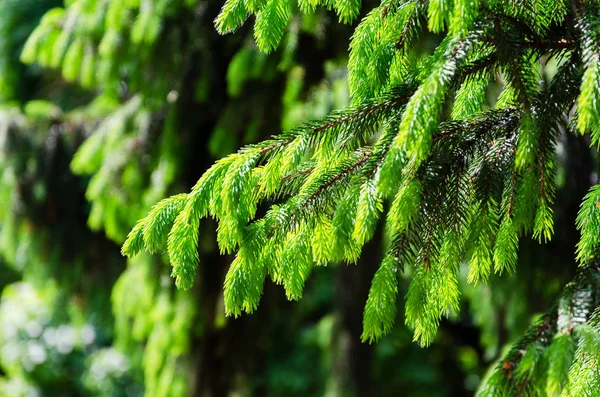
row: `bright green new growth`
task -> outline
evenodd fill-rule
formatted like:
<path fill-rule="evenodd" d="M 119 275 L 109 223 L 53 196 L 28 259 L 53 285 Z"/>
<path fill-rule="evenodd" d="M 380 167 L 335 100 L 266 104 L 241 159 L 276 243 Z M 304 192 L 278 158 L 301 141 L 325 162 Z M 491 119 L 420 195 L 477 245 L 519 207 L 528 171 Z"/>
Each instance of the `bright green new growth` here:
<path fill-rule="evenodd" d="M 242 25 L 250 15 L 255 15 L 254 34 L 256 43 L 261 50 L 268 53 L 277 48 L 283 37 L 292 13 L 292 9 L 297 6 L 289 0 L 227 0 L 220 13 L 215 20 L 215 27 L 219 33 L 224 34 L 234 31 Z M 357 0 L 300 0 L 297 5 L 302 13 L 310 14 L 314 12 L 317 6 L 323 6 L 336 12 L 340 21 L 344 23 L 349 23 L 354 21 L 360 13 L 361 2 Z"/>
<path fill-rule="evenodd" d="M 289 299 L 299 299 L 313 266 L 337 262 L 356 262 L 379 227 L 385 223 L 386 254 L 373 280 L 365 308 L 363 340 L 375 341 L 392 329 L 396 316 L 399 275 L 403 269 L 412 268 L 415 272 L 406 299 L 406 321 L 422 346 L 432 343 L 441 319 L 459 312 L 458 276 L 462 262 L 468 267 L 468 282 L 486 282 L 492 273 L 513 272 L 517 267 L 519 238 L 529 236 L 544 242 L 552 238 L 557 136 L 567 128 L 590 134 L 593 144 L 600 142 L 600 5 L 583 1 L 577 11 L 557 1 L 400 1 L 387 0 L 369 12 L 356 29 L 351 42 L 348 72 L 353 106 L 263 142 L 247 146 L 213 165 L 190 192 L 161 201 L 131 232 L 122 250 L 129 257 L 144 249 L 153 253 L 166 248 L 178 286 L 187 290 L 194 284 L 200 219 L 209 216 L 218 221 L 218 243 L 222 253 L 237 253 L 225 279 L 225 311 L 234 316 L 257 309 L 266 277 L 283 286 Z M 527 396 L 540 391 L 576 396 L 583 381 L 593 386 L 592 357 L 572 351 L 590 352 L 598 341 L 597 303 L 570 298 L 569 309 L 552 311 L 541 321 L 542 330 L 525 338 L 483 386 L 492 395 L 503 395 L 525 384 Z M 294 8 L 287 0 L 248 1 L 228 0 L 214 23 L 222 34 L 236 29 L 252 14 L 256 15 L 254 34 L 258 47 L 266 53 L 278 47 Z M 596 283 L 598 269 L 593 264 L 600 241 L 600 188 L 596 185 L 585 199 L 576 224 L 582 233 L 577 255 L 586 276 Z M 310 13 L 319 5 L 335 10 L 342 22 L 352 21 L 360 14 L 360 1 L 300 1 L 300 12 Z M 413 50 L 424 33 L 423 18 L 429 29 L 446 35 L 429 57 Z M 548 82 L 541 78 L 542 61 L 554 60 L 560 66 Z M 503 88 L 497 99 L 488 100 L 488 85 L 499 82 Z M 568 298 L 581 293 L 583 275 L 564 293 Z M 546 383 L 534 384 L 535 375 L 545 374 Z"/>
<path fill-rule="evenodd" d="M 554 308 L 545 314 L 509 352 L 488 375 L 477 395 L 482 397 L 493 396 L 512 396 L 516 395 L 573 397 L 578 396 L 596 396 L 600 391 L 599 363 L 600 355 L 600 311 L 597 298 L 593 293 L 600 285 L 600 268 L 595 264 L 581 267 L 573 281 L 566 287 Z"/>

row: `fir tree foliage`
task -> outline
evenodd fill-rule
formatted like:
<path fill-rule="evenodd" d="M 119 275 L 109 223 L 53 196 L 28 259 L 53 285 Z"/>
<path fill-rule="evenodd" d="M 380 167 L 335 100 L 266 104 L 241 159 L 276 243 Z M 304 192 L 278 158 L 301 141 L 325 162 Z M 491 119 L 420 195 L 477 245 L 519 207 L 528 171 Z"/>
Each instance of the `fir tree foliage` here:
<path fill-rule="evenodd" d="M 441 317 L 458 309 L 457 267 L 464 258 L 469 265 L 469 282 L 485 282 L 492 272 L 513 271 L 517 264 L 519 236 L 529 235 L 540 240 L 551 239 L 553 227 L 555 140 L 572 108 L 578 109 L 574 122 L 580 132 L 589 132 L 594 140 L 598 116 L 598 85 L 597 4 L 584 2 L 575 14 L 563 3 L 453 2 L 385 1 L 359 22 L 350 47 L 349 77 L 353 106 L 324 118 L 243 149 L 217 162 L 188 194 L 162 200 L 131 232 L 122 252 L 130 257 L 143 249 L 155 252 L 165 241 L 178 287 L 189 288 L 193 284 L 197 259 L 198 230 L 202 218 L 210 216 L 218 220 L 218 240 L 222 253 L 238 252 L 225 282 L 226 312 L 235 315 L 256 309 L 266 275 L 284 287 L 289 299 L 298 299 L 313 263 L 324 264 L 335 261 L 355 262 L 384 216 L 389 244 L 388 253 L 375 277 L 365 311 L 364 340 L 376 340 L 394 324 L 398 273 L 405 267 L 414 267 L 416 272 L 407 297 L 406 321 L 415 331 L 415 339 L 425 345 L 432 342 Z M 227 2 L 215 23 L 221 32 L 234 30 L 249 14 L 256 13 L 255 36 L 259 48 L 269 52 L 278 44 L 289 17 L 289 3 L 272 0 L 263 3 Z M 585 263 L 597 245 L 597 201 L 595 188 L 585 202 L 578 223 L 583 232 L 579 258 Z M 416 57 L 411 50 L 423 32 L 423 19 L 431 30 L 446 34 L 431 56 Z M 493 109 L 485 106 L 488 81 L 500 77 L 505 87 Z M 322 5 L 334 8 L 343 21 L 352 20 L 358 14 L 360 4 L 337 2 Z M 561 66 L 550 82 L 540 80 L 540 59 L 556 59 Z M 300 4 L 301 12 L 309 11 L 319 4 Z M 581 80 L 581 90 L 564 88 Z M 577 29 L 569 28 L 570 18 L 577 18 Z M 257 219 L 258 208 L 271 207 Z M 585 69 L 581 77 L 578 62 Z"/>
<path fill-rule="evenodd" d="M 143 366 L 149 395 L 184 395 L 186 386 L 184 353 L 189 349 L 190 329 L 198 319 L 190 292 L 172 290 L 159 263 L 138 252 L 145 251 L 169 257 L 177 286 L 187 290 L 195 283 L 201 242 L 214 217 L 218 223 L 218 244 L 222 252 L 236 255 L 225 280 L 225 310 L 234 317 L 257 309 L 266 277 L 283 286 L 288 299 L 300 299 L 309 274 L 332 262 L 355 262 L 380 229 L 385 230 L 385 252 L 365 304 L 363 341 L 376 341 L 391 330 L 397 319 L 401 273 L 412 277 L 403 314 L 417 341 L 426 346 L 434 340 L 441 319 L 459 312 L 461 268 L 467 267 L 466 278 L 478 287 L 496 274 L 516 271 L 520 239 L 530 236 L 541 241 L 552 239 L 558 136 L 576 131 L 589 136 L 594 146 L 599 142 L 598 2 L 582 1 L 573 6 L 565 1 L 385 1 L 370 11 L 357 1 L 228 0 L 214 24 L 221 33 L 233 31 L 253 15 L 256 45 L 245 43 L 228 68 L 228 92 L 239 98 L 245 81 L 287 68 L 297 42 L 300 18 L 313 18 L 319 6 L 334 11 L 341 22 L 352 23 L 363 13 L 350 43 L 348 74 L 352 106 L 242 150 L 214 164 L 191 191 L 156 202 L 171 192 L 179 150 L 173 145 L 178 118 L 177 91 L 185 82 L 186 54 L 199 50 L 187 40 L 197 27 L 191 16 L 203 8 L 195 1 L 103 1 L 73 0 L 47 13 L 21 52 L 21 61 L 60 71 L 65 80 L 103 94 L 91 106 L 71 112 L 37 100 L 19 108 L 2 109 L 1 194 L 11 208 L 22 204 L 18 174 L 34 181 L 32 218 L 44 211 L 46 164 L 41 158 L 25 163 L 11 155 L 17 144 L 39 154 L 47 144 L 40 131 L 67 130 L 76 141 L 85 138 L 70 166 L 74 173 L 91 177 L 86 196 L 92 207 L 88 225 L 120 243 L 133 226 L 122 251 L 133 258 L 113 291 L 117 341 L 124 350 L 143 344 L 146 355 Z M 485 380 L 480 395 L 598 395 L 598 315 L 596 254 L 600 232 L 598 185 L 585 198 L 576 224 L 582 234 L 577 253 L 582 270 L 553 307 Z M 43 267 L 44 256 L 60 255 L 44 243 L 52 229 L 40 231 L 5 208 L 1 210 L 0 252 L 14 267 Z M 6 70 L 17 58 L 0 60 L 0 98 L 11 98 L 18 76 Z M 23 2 L 7 1 L 0 4 L 0 32 L 13 30 L 12 16 Z M 281 45 L 282 61 L 275 66 L 258 49 L 269 53 Z M 436 32 L 440 45 L 428 53 L 421 45 Z M 544 75 L 544 65 L 552 61 L 559 65 L 556 75 Z M 206 98 L 207 82 L 199 81 L 196 96 Z M 295 89 L 291 82 L 283 102 L 293 101 Z M 496 99 L 489 87 L 501 83 L 502 91 Z M 217 133 L 235 109 L 228 107 Z M 163 48 L 171 48 L 177 56 L 165 57 Z M 250 123 L 248 136 L 258 124 Z"/>
<path fill-rule="evenodd" d="M 348 73 L 352 106 L 257 144 L 247 146 L 214 164 L 189 193 L 162 200 L 132 230 L 121 251 L 131 257 L 142 251 L 167 250 L 177 285 L 185 290 L 193 285 L 198 259 L 198 233 L 205 217 L 217 219 L 220 251 L 237 254 L 225 279 L 225 311 L 232 316 L 256 310 L 266 277 L 283 286 L 289 299 L 300 299 L 305 281 L 315 266 L 341 261 L 355 263 L 381 223 L 386 232 L 386 255 L 373 281 L 365 309 L 363 339 L 372 342 L 391 330 L 396 316 L 399 272 L 410 268 L 415 272 L 406 298 L 405 322 L 414 330 L 414 339 L 425 346 L 432 342 L 441 319 L 459 311 L 458 271 L 461 263 L 467 263 L 469 283 L 486 282 L 493 273 L 513 272 L 517 266 L 519 238 L 529 236 L 542 242 L 552 238 L 556 164 L 556 139 L 561 132 L 573 130 L 588 134 L 596 145 L 600 128 L 599 4 L 583 0 L 573 8 L 564 1 L 479 2 L 455 1 L 385 0 L 358 24 L 350 45 Z M 524 395 L 554 394 L 577 395 L 585 381 L 594 390 L 594 354 L 588 354 L 598 341 L 597 314 L 592 314 L 599 303 L 586 296 L 581 286 L 597 282 L 579 275 L 560 300 L 558 312 L 550 311 L 484 384 L 485 395 L 512 395 L 516 387 Z M 259 48 L 267 53 L 278 46 L 294 7 L 285 0 L 250 1 L 228 0 L 215 22 L 220 33 L 236 30 L 251 14 L 257 15 L 253 33 Z M 595 186 L 584 200 L 577 223 L 582 235 L 578 253 L 583 275 L 596 272 L 593 262 L 600 232 L 600 190 Z M 360 3 L 337 1 L 323 3 L 303 1 L 299 3 L 299 13 L 311 13 L 318 5 L 333 9 L 344 23 L 354 20 L 360 12 Z M 426 27 L 444 36 L 430 56 L 414 51 Z M 540 72 L 549 59 L 560 65 L 555 75 L 545 81 Z M 489 102 L 488 85 L 498 81 L 503 85 L 501 94 Z M 565 299 L 572 300 L 568 315 L 560 313 Z"/>
<path fill-rule="evenodd" d="M 88 225 L 98 239 L 104 235 L 121 245 L 132 228 L 136 230 L 136 241 L 128 241 L 131 250 L 150 249 L 157 257 L 142 256 L 131 259 L 112 291 L 116 345 L 135 358 L 134 365 L 142 370 L 146 396 L 183 396 L 190 388 L 189 373 L 195 362 L 188 357 L 192 349 L 191 339 L 202 321 L 213 322 L 213 308 L 198 311 L 192 302 L 201 294 L 178 291 L 170 287 L 159 254 L 172 260 L 178 286 L 191 286 L 196 270 L 186 264 L 198 262 L 200 238 L 213 239 L 213 231 L 199 228 L 200 216 L 195 205 L 208 197 L 207 187 L 198 185 L 193 194 L 177 195 L 154 206 L 162 197 L 180 192 L 184 171 L 180 144 L 189 138 L 190 126 L 206 122 L 201 111 L 190 117 L 187 113 L 192 105 L 214 110 L 212 89 L 219 89 L 220 73 L 214 71 L 216 64 L 228 64 L 231 50 L 211 48 L 216 37 L 211 19 L 212 4 L 198 1 L 116 1 L 74 0 L 47 11 L 18 54 L 32 70 L 50 72 L 68 90 L 75 90 L 77 103 L 69 103 L 65 111 L 48 103 L 30 102 L 24 107 L 31 112 L 23 116 L 17 108 L 2 109 L 2 132 L 8 132 L 0 162 L 2 167 L 2 196 L 11 207 L 0 211 L 2 223 L 1 253 L 11 263 L 43 265 L 44 241 L 54 237 L 52 247 L 72 246 L 73 242 L 55 244 L 56 237 L 31 227 L 31 220 L 12 208 L 17 208 L 20 188 L 16 175 L 32 163 L 12 165 L 11 147 L 14 137 L 34 135 L 37 156 L 43 157 L 46 131 L 58 131 L 69 137 L 68 148 L 76 151 L 70 165 L 71 173 L 77 175 L 77 186 L 86 186 L 85 197 L 90 205 Z M 210 126 L 214 117 L 219 120 L 208 142 L 211 156 L 220 157 L 233 151 L 236 135 L 244 142 L 254 139 L 270 108 L 254 98 L 245 99 L 241 94 L 246 84 L 254 79 L 268 84 L 277 72 L 285 75 L 293 70 L 302 72 L 305 66 L 294 63 L 299 30 L 313 36 L 324 24 L 325 17 L 315 12 L 309 25 L 291 19 L 292 4 L 273 1 L 260 22 L 268 27 L 272 18 L 279 16 L 282 5 L 287 8 L 293 29 L 280 36 L 264 29 L 269 40 L 281 40 L 286 49 L 280 59 L 266 57 L 251 40 L 223 39 L 224 47 L 237 49 L 227 73 L 228 94 L 222 114 L 208 116 Z M 218 240 L 223 251 L 231 252 L 241 237 L 243 222 L 236 218 L 251 219 L 253 200 L 230 190 L 206 204 L 212 213 L 228 214 L 228 221 L 219 226 Z M 262 289 L 256 288 L 261 272 L 246 261 L 238 266 L 238 277 L 228 277 L 232 293 L 228 297 L 235 307 L 246 303 L 249 311 L 258 304 Z M 224 165 L 211 178 L 210 185 L 251 186 L 255 177 L 246 172 L 228 173 L 233 168 L 253 168 L 255 159 L 250 156 L 241 156 Z M 286 93 L 286 100 L 297 110 L 312 82 Z M 302 158 L 305 142 L 299 140 L 295 150 L 288 149 L 298 157 L 287 165 L 290 172 Z M 0 14 L 0 30 L 9 29 L 12 13 Z M 278 100 L 279 90 L 266 90 L 263 102 Z M 251 288 L 239 289 L 240 284 L 247 286 L 246 275 L 249 270 L 255 270 Z M 276 179 L 262 185 L 267 194 L 275 194 Z M 234 124 L 241 114 L 247 115 L 249 127 Z M 44 200 L 44 184 L 38 184 L 36 200 Z M 300 296 L 302 283 L 289 291 L 290 296 Z M 136 222 L 150 211 L 154 222 Z M 93 257 L 100 248 L 83 250 Z M 79 277 L 82 259 L 72 273 Z M 205 246 L 203 250 L 205 258 L 213 247 Z M 11 1 L 5 9 L 14 9 L 17 2 Z M 237 214 L 242 206 L 248 208 L 246 214 Z M 281 152 L 282 163 L 290 161 Z M 0 72 L 0 80 L 11 75 Z M 43 165 L 32 171 L 43 173 Z M 31 260 L 39 253 L 41 260 Z M 33 255 L 16 255 L 20 251 Z"/>
<path fill-rule="evenodd" d="M 172 291 L 168 288 L 163 289 L 155 285 L 155 278 L 168 277 L 160 270 L 164 267 L 160 262 L 141 256 L 133 261 L 114 286 L 112 297 L 114 307 L 118 308 L 115 325 L 116 340 L 114 345 L 123 351 L 134 351 L 135 344 L 142 343 L 146 345 L 143 358 L 143 367 L 145 383 L 145 396 L 153 397 L 186 395 L 188 386 L 185 369 L 186 362 L 185 355 L 190 346 L 191 336 L 188 331 L 198 318 L 195 308 L 193 295 L 180 290 Z"/>
<path fill-rule="evenodd" d="M 597 261 L 581 267 L 575 278 L 565 289 L 554 307 L 539 319 L 537 323 L 518 341 L 501 361 L 489 373 L 478 393 L 481 396 L 511 396 L 515 395 L 534 396 L 596 396 L 600 391 L 598 365 L 600 346 L 598 315 L 600 314 L 598 298 L 594 292 L 598 287 L 600 280 L 600 274 Z"/>
<path fill-rule="evenodd" d="M 314 0 L 300 0 L 297 4 L 288 0 L 227 0 L 215 21 L 215 27 L 219 33 L 224 34 L 237 30 L 252 14 L 256 17 L 253 31 L 257 46 L 267 54 L 276 49 L 280 43 L 291 19 L 292 13 L 297 9 L 304 14 L 312 14 L 319 5 L 335 12 L 342 23 L 352 23 L 359 15 L 361 8 L 361 2 L 357 0 L 328 0 L 324 1 Z"/>
<path fill-rule="evenodd" d="M 44 67 L 60 69 L 65 80 L 79 83 L 83 88 L 107 87 L 118 84 L 125 75 L 130 88 L 151 98 L 161 99 L 171 90 L 167 82 L 176 79 L 161 79 L 157 77 L 173 76 L 179 71 L 184 60 L 182 56 L 168 57 L 160 56 L 157 50 L 163 46 L 178 48 L 184 47 L 183 38 L 187 29 L 186 24 L 172 24 L 173 18 L 184 10 L 193 6 L 196 2 L 175 0 L 143 2 L 137 1 L 112 2 L 78 0 L 70 2 L 63 8 L 54 8 L 46 13 L 25 44 L 20 57 L 23 62 L 29 64 L 34 62 Z M 148 63 L 154 64 L 154 68 L 143 68 Z M 155 82 L 151 85 L 143 83 L 150 80 Z"/>
<path fill-rule="evenodd" d="M 49 362 L 30 373 L 8 370 L 14 364 L 2 359 L 1 395 L 21 395 L 10 384 L 25 377 L 44 386 L 42 394 L 57 394 L 45 389 L 45 383 L 59 384 L 60 393 L 70 394 L 65 382 L 68 376 L 83 382 L 68 382 L 76 392 L 115 396 L 123 394 L 138 395 L 143 382 L 146 396 L 185 396 L 196 385 L 190 375 L 198 360 L 190 357 L 203 340 L 225 339 L 230 334 L 227 320 L 206 301 L 219 296 L 219 289 L 198 288 L 192 293 L 175 290 L 159 257 L 139 256 L 129 261 L 113 290 L 114 331 L 106 292 L 126 264 L 105 236 L 122 245 L 128 231 L 162 197 L 182 190 L 172 182 L 189 183 L 181 174 L 190 170 L 177 162 L 186 155 L 174 143 L 193 141 L 187 148 L 203 148 L 209 140 L 208 156 L 219 157 L 234 151 L 237 138 L 245 142 L 257 139 L 258 130 L 268 124 L 277 126 L 279 109 L 274 112 L 270 102 L 280 99 L 281 83 L 287 84 L 282 112 L 288 125 L 315 113 L 320 117 L 330 109 L 331 92 L 324 79 L 314 101 L 303 104 L 315 81 L 310 78 L 302 79 L 305 68 L 320 67 L 322 59 L 295 61 L 298 32 L 324 43 L 321 33 L 327 22 L 323 11 L 302 19 L 292 16 L 289 30 L 282 39 L 285 54 L 266 57 L 249 39 L 244 42 L 237 37 L 218 38 L 211 21 L 216 13 L 213 2 L 184 1 L 112 1 L 8 0 L 0 3 L 0 201 L 0 253 L 2 264 L 11 268 L 10 277 L 22 276 L 24 280 L 42 279 L 44 287 L 56 281 L 66 295 L 74 291 L 73 305 L 83 309 L 77 321 L 88 315 L 103 325 L 97 330 L 113 341 L 120 351 L 126 353 L 135 381 L 107 391 L 103 386 L 111 382 L 112 373 L 97 370 L 95 360 L 102 361 L 102 350 L 90 355 L 91 371 L 78 350 L 57 364 Z M 162 245 L 169 243 L 159 228 L 168 227 L 183 208 L 184 200 L 173 199 L 155 220 L 143 229 L 138 244 L 155 246 L 157 253 L 167 257 Z M 339 59 L 325 64 L 326 68 L 335 70 L 339 109 L 347 103 Z M 276 86 L 265 91 L 262 101 L 241 95 L 252 80 Z M 227 66 L 233 50 L 237 52 L 227 74 L 229 98 L 222 90 L 222 71 L 214 65 Z M 219 120 L 214 134 L 195 134 L 198 120 L 210 127 Z M 214 229 L 204 227 L 198 239 L 212 240 Z M 213 256 L 213 246 L 204 243 L 199 256 Z M 64 305 L 57 305 L 56 314 L 66 315 Z M 2 344 L 12 346 L 15 340 L 5 339 Z M 285 82 L 288 70 L 296 73 Z M 22 346 L 37 339 L 27 337 Z M 91 305 L 102 305 L 101 314 Z M 47 369 L 58 377 L 47 377 Z M 221 276 L 208 273 L 207 278 Z"/>

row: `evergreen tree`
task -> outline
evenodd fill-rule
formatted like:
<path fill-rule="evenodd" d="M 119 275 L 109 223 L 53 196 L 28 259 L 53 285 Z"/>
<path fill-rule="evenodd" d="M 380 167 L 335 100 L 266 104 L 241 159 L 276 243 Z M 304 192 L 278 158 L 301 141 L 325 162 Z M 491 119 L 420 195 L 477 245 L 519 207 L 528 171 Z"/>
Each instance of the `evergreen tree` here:
<path fill-rule="evenodd" d="M 387 252 L 373 280 L 364 312 L 362 340 L 375 341 L 391 329 L 395 321 L 399 274 L 409 267 L 414 274 L 406 298 L 405 321 L 414 331 L 414 339 L 424 346 L 432 343 L 442 316 L 454 316 L 460 307 L 458 274 L 463 261 L 468 268 L 468 283 L 485 283 L 491 274 L 516 271 L 520 238 L 532 237 L 542 243 L 552 239 L 557 166 L 557 138 L 562 134 L 588 134 L 592 146 L 600 141 L 600 6 L 597 2 L 508 2 L 384 1 L 362 20 L 352 36 L 348 68 L 352 106 L 257 144 L 249 145 L 215 163 L 188 193 L 161 200 L 130 232 L 122 252 L 130 257 L 142 250 L 153 252 L 163 249 L 168 253 L 178 288 L 187 289 L 193 285 L 198 263 L 198 240 L 203 218 L 217 219 L 218 243 L 222 253 L 236 253 L 224 283 L 225 313 L 234 316 L 257 310 L 267 276 L 284 287 L 288 299 L 299 300 L 312 267 L 338 261 L 357 262 L 365 244 L 373 238 L 380 221 L 385 224 Z M 600 190 L 596 185 L 584 199 L 576 223 L 581 236 L 576 255 L 580 269 L 558 301 L 500 362 L 481 387 L 480 395 L 600 395 L 599 268 L 595 260 L 600 232 Z M 279 0 L 256 3 L 228 0 L 214 23 L 222 34 L 237 29 L 251 14 L 255 15 L 254 34 L 258 48 L 268 53 L 279 45 L 292 12 L 288 1 Z M 333 9 L 343 23 L 354 20 L 360 13 L 360 2 L 298 3 L 299 13 L 309 13 L 320 5 Z M 442 38 L 431 54 L 413 51 L 426 28 Z M 499 78 L 503 90 L 489 101 L 488 86 Z M 549 76 L 547 65 L 554 63 L 557 69 Z"/>
<path fill-rule="evenodd" d="M 600 268 L 595 259 L 600 229 L 600 188 L 588 185 L 598 183 L 595 148 L 600 139 L 600 6 L 599 2 L 384 0 L 380 4 L 352 1 L 229 0 L 225 3 L 188 0 L 8 0 L 0 2 L 0 237 L 2 300 L 0 311 L 0 394 L 18 395 L 40 390 L 46 395 L 129 395 L 164 396 L 248 394 L 299 395 L 385 395 L 407 390 L 413 395 L 463 395 L 479 382 L 460 377 L 498 358 L 479 387 L 479 396 L 600 396 Z M 304 299 L 289 307 L 265 278 L 282 285 L 288 300 Z M 533 312 L 542 313 L 522 337 Z M 499 349 L 517 338 L 517 342 L 504 355 Z M 128 257 L 126 269 L 115 242 Z M 412 348 L 410 338 L 428 349 Z M 402 317 L 408 327 L 393 326 Z M 476 327 L 482 334 L 463 335 Z"/>

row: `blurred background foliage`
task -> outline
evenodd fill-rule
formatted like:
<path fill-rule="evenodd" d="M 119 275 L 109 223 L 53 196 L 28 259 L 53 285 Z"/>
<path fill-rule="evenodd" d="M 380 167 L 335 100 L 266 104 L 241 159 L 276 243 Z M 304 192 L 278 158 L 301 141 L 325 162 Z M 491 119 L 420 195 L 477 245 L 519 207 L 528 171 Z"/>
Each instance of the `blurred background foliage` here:
<path fill-rule="evenodd" d="M 219 36 L 212 25 L 223 0 L 4 0 L 0 1 L 0 394 L 4 396 L 252 396 L 363 396 L 367 395 L 460 396 L 473 394 L 486 370 L 555 298 L 574 272 L 574 221 L 581 198 L 597 177 L 592 171 L 598 160 L 583 137 L 561 136 L 558 153 L 578 153 L 576 159 L 562 155 L 558 174 L 555 239 L 545 247 L 530 241 L 522 241 L 517 275 L 494 276 L 489 285 L 464 283 L 461 315 L 444 323 L 434 345 L 424 350 L 412 342 L 412 332 L 404 327 L 401 312 L 393 333 L 374 345 L 360 343 L 362 311 L 372 276 L 381 257 L 381 237 L 370 242 L 358 264 L 316 269 L 300 303 L 287 302 L 281 288 L 267 284 L 263 301 L 256 315 L 234 319 L 223 316 L 222 281 L 231 258 L 219 255 L 214 227 L 204 226 L 200 232 L 201 269 L 192 291 L 176 291 L 164 255 L 139 256 L 128 262 L 118 253 L 128 231 L 160 198 L 188 190 L 215 160 L 241 147 L 348 105 L 347 50 L 353 26 L 340 24 L 332 12 L 320 9 L 304 16 L 294 12 L 280 48 L 267 56 L 256 48 L 248 25 L 233 35 Z M 418 47 L 427 53 L 441 38 L 429 33 Z M 376 5 L 366 0 L 363 11 Z"/>

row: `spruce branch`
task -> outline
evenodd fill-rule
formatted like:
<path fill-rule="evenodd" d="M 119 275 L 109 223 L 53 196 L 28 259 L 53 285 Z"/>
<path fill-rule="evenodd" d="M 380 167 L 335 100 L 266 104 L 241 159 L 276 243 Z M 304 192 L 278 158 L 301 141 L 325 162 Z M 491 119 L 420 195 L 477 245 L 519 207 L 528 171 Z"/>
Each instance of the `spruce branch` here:
<path fill-rule="evenodd" d="M 572 299 L 585 291 L 589 291 L 590 287 L 597 288 L 600 284 L 600 268 L 596 262 L 589 262 L 584 266 L 580 268 L 572 281 L 566 286 L 556 304 L 516 343 L 482 384 L 477 395 L 482 396 L 495 395 L 503 391 L 511 395 L 521 393 L 527 388 L 534 387 L 531 383 L 533 379 L 533 371 L 537 363 L 525 363 L 526 357 L 532 345 L 542 352 L 553 349 L 552 345 L 560 338 L 564 344 L 568 337 L 568 344 L 578 329 L 586 329 L 587 325 L 596 321 L 593 313 L 600 303 L 597 299 Z M 564 367 L 569 367 L 573 370 L 572 364 L 564 362 L 559 366 L 563 367 L 562 372 L 557 368 L 551 370 L 548 387 L 554 389 L 565 383 Z M 590 352 L 580 339 L 579 344 L 580 354 L 584 355 Z M 568 381 L 578 383 L 576 379 L 571 380 L 571 374 Z M 538 355 L 535 360 L 540 361 L 542 356 Z M 579 324 L 574 327 L 563 324 Z M 574 317 L 573 313 L 580 313 Z M 566 385 L 567 389 L 572 386 Z M 520 367 L 525 365 L 526 369 Z M 552 377 L 553 374 L 559 378 Z"/>
<path fill-rule="evenodd" d="M 556 168 L 556 140 L 575 118 L 578 131 L 591 133 L 593 143 L 600 140 L 598 67 L 599 51 L 597 5 L 581 5 L 581 12 L 570 15 L 565 2 L 536 1 L 475 3 L 468 1 L 385 0 L 360 22 L 351 39 L 348 75 L 352 106 L 242 149 L 218 162 L 200 178 L 190 193 L 158 204 L 132 231 L 122 251 L 130 256 L 141 250 L 158 251 L 165 240 L 178 286 L 191 287 L 197 260 L 199 219 L 210 215 L 218 221 L 217 239 L 221 252 L 237 253 L 225 282 L 226 313 L 236 316 L 257 309 L 266 275 L 284 286 L 288 299 L 298 299 L 314 263 L 355 262 L 381 222 L 389 239 L 386 255 L 373 281 L 365 309 L 363 340 L 377 340 L 393 327 L 400 269 L 414 264 L 416 271 L 407 296 L 406 321 L 415 331 L 415 339 L 426 345 L 432 342 L 442 316 L 458 311 L 458 267 L 464 259 L 470 260 L 469 281 L 485 280 L 493 272 L 513 271 L 517 263 L 519 237 L 529 235 L 544 241 L 552 237 Z M 254 33 L 258 46 L 265 52 L 275 50 L 294 11 L 286 0 L 228 0 L 216 22 L 220 32 L 236 29 L 251 13 L 257 16 Z M 552 315 L 506 365 L 513 380 L 509 386 L 514 394 L 538 392 L 533 380 L 541 369 L 549 337 L 557 332 Z M 599 242 L 598 189 L 593 188 L 585 199 L 576 224 L 582 233 L 577 256 L 582 264 L 595 256 Z M 360 2 L 306 0 L 299 3 L 300 12 L 312 12 L 321 4 L 335 11 L 342 21 L 351 21 L 360 13 Z M 445 34 L 433 54 L 420 57 L 414 50 L 422 37 L 425 20 L 430 31 Z M 541 65 L 550 59 L 560 64 L 550 83 L 542 80 Z M 489 86 L 499 81 L 504 87 L 493 109 L 488 109 Z M 565 384 L 564 360 L 552 370 L 560 379 L 547 388 L 552 391 Z M 255 218 L 266 207 L 264 217 Z M 574 17 L 578 28 L 569 25 Z"/>

